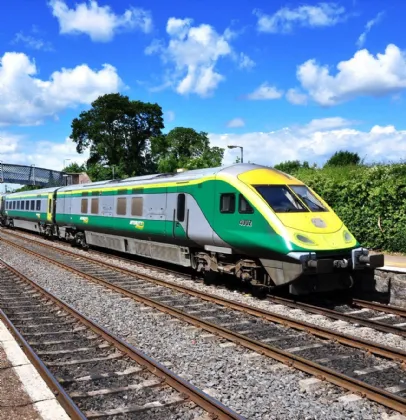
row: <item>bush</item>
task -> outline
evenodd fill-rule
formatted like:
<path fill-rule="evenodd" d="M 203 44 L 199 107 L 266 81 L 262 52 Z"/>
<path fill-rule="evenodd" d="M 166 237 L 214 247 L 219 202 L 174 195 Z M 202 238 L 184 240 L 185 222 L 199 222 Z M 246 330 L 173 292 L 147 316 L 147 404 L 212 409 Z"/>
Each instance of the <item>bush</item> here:
<path fill-rule="evenodd" d="M 331 206 L 363 246 L 373 249 L 394 252 L 406 252 L 406 164 L 392 164 L 388 165 L 361 166 L 353 165 L 344 167 L 328 166 L 321 169 L 300 169 L 293 175 L 314 189 Z"/>

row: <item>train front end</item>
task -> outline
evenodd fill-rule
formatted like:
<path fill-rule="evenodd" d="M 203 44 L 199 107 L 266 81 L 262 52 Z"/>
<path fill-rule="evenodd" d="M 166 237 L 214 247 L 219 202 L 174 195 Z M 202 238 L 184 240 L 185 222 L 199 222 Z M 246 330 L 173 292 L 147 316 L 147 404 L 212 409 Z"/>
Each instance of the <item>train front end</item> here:
<path fill-rule="evenodd" d="M 350 288 L 358 281 L 364 281 L 365 276 L 373 278 L 373 270 L 384 265 L 384 256 L 380 254 L 370 255 L 369 251 L 361 246 L 341 220 L 324 200 L 302 182 L 284 173 L 271 169 L 256 169 L 239 175 L 239 180 L 249 187 L 256 198 L 256 206 L 273 230 L 274 236 L 279 236 L 279 242 L 285 248 L 283 256 L 275 256 L 275 241 L 270 240 L 265 244 L 269 251 L 269 257 L 262 254 L 261 263 L 275 286 L 289 284 L 290 292 L 296 294 L 330 291 Z"/>

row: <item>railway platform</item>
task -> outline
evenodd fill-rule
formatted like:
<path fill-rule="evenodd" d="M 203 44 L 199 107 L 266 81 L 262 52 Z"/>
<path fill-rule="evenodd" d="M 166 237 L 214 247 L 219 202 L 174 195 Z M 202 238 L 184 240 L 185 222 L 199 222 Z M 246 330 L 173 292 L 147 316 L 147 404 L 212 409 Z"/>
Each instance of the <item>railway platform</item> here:
<path fill-rule="evenodd" d="M 394 269 L 394 271 L 398 271 L 405 272 L 406 274 L 406 256 L 398 255 L 394 255 L 384 254 L 385 256 L 385 268 L 388 269 Z"/>
<path fill-rule="evenodd" d="M 14 338 L 7 329 L 4 323 L 0 319 L 0 420 L 69 420 L 68 416 L 56 399 L 54 395 L 24 353 Z"/>

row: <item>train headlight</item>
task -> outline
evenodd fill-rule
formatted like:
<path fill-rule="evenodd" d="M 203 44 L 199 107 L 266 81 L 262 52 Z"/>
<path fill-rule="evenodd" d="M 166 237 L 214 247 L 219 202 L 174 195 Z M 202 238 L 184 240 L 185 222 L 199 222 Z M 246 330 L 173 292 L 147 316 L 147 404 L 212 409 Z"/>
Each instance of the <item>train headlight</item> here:
<path fill-rule="evenodd" d="M 315 244 L 312 240 L 305 236 L 300 234 L 297 234 L 296 237 L 300 242 L 311 245 L 315 245 Z"/>
<path fill-rule="evenodd" d="M 346 230 L 343 232 L 344 240 L 347 244 L 348 243 L 352 241 L 353 239 L 352 235 L 347 231 Z"/>

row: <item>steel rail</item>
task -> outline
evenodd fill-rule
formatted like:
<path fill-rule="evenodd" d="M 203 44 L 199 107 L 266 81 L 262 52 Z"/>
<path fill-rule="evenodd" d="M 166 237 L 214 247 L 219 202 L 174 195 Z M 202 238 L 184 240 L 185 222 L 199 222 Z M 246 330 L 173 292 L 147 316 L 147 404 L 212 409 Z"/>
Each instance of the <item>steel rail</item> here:
<path fill-rule="evenodd" d="M 377 387 L 373 386 L 324 366 L 283 350 L 271 346 L 265 343 L 250 338 L 217 325 L 188 314 L 181 310 L 153 300 L 68 266 L 43 255 L 6 240 L 11 245 L 29 254 L 33 255 L 98 284 L 101 284 L 114 291 L 180 319 L 273 359 L 346 389 L 406 415 L 406 399 Z M 299 321 L 289 318 L 283 318 L 262 310 L 205 294 L 205 300 L 216 302 L 241 311 L 243 307 L 244 312 L 290 327 L 308 332 L 315 335 L 368 351 L 397 361 L 406 362 L 406 352 L 392 348 L 375 344 L 369 341 L 346 335 L 321 327 L 317 327 L 303 321 Z M 201 292 L 192 291 L 195 295 L 201 297 Z M 72 253 L 75 257 L 79 255 Z"/>
<path fill-rule="evenodd" d="M 55 396 L 57 400 L 72 420 L 86 420 L 86 418 L 70 397 L 38 356 L 32 348 L 16 328 L 1 308 L 0 309 L 0 319 L 3 321 L 7 328 L 14 337 L 26 355 Z M 2 262 L 1 264 L 7 267 L 11 271 L 20 276 L 13 268 Z"/>
<path fill-rule="evenodd" d="M 406 309 L 397 306 L 387 305 L 375 302 L 371 302 L 363 300 L 357 299 L 351 299 L 350 304 L 354 305 L 354 306 L 366 308 L 374 310 L 397 315 L 406 318 Z"/>
<path fill-rule="evenodd" d="M 187 294 L 238 311 L 292 328 L 306 332 L 322 338 L 333 340 L 342 344 L 369 352 L 389 359 L 398 361 L 406 365 L 406 351 L 372 342 L 364 339 L 339 332 L 286 316 L 282 316 L 265 310 L 200 291 L 195 290 L 188 287 L 169 283 L 165 281 L 143 274 L 138 273 L 87 257 L 79 255 L 70 251 L 58 249 L 58 252 L 74 257 L 76 259 L 89 260 L 104 267 L 128 274 L 136 278 L 140 278 L 155 284 Z M 0 237 L 0 241 L 4 241 L 11 245 L 25 252 L 49 262 L 93 282 L 98 283 L 147 305 L 152 306 L 159 310 L 169 313 L 174 316 L 185 316 L 185 312 L 181 310 L 159 302 L 100 278 L 69 266 L 63 263 Z M 45 248 L 53 248 L 48 245 L 35 241 L 41 246 Z M 187 314 L 186 317 L 195 318 Z"/>
<path fill-rule="evenodd" d="M 292 299 L 284 298 L 268 294 L 267 299 L 274 303 L 284 305 L 296 309 L 302 309 L 311 313 L 323 315 L 329 318 L 346 321 L 357 324 L 380 331 L 394 334 L 406 337 L 406 330 L 395 326 L 378 321 L 370 320 L 358 317 L 354 315 L 343 313 L 327 308 L 321 307 L 306 303 L 296 301 Z M 402 316 L 406 317 L 406 313 Z M 380 308 L 375 310 L 381 310 Z M 388 311 L 386 312 L 393 313 Z"/>
<path fill-rule="evenodd" d="M 332 319 L 341 320 L 360 325 L 380 331 L 406 337 L 406 330 L 383 322 L 370 320 L 330 309 L 326 308 L 321 308 L 317 306 L 295 300 L 272 295 L 268 295 L 268 299 L 273 302 L 283 304 L 289 307 L 306 310 L 311 313 L 323 315 Z M 185 286 L 177 286 L 162 280 L 108 263 L 99 260 L 87 255 L 86 256 L 74 253 L 67 249 L 58 248 L 61 252 L 65 252 L 71 255 L 78 255 L 83 258 L 104 266 L 107 268 L 116 270 L 129 275 L 135 275 L 148 281 L 171 288 L 176 288 L 178 291 L 191 294 L 195 290 Z M 406 309 L 402 308 L 353 298 L 348 304 L 358 307 L 362 307 L 391 314 L 395 314 L 406 318 Z M 134 261 L 112 254 L 113 258 L 126 263 L 133 263 L 145 268 L 154 269 L 165 274 L 167 273 L 185 277 L 185 273 L 151 265 L 143 262 Z M 32 241 L 45 247 L 49 246 L 48 244 L 38 241 L 34 234 L 25 233 L 32 237 Z M 6 231 L 5 233 L 20 239 L 25 237 L 20 235 Z M 102 257 L 107 253 L 92 250 L 91 253 Z"/>
<path fill-rule="evenodd" d="M 82 249 L 80 250 L 91 256 L 108 257 L 116 259 L 117 261 L 121 261 L 128 264 L 132 263 L 144 268 L 156 270 L 166 274 L 171 274 L 184 277 L 185 278 L 190 278 L 192 274 L 180 271 L 183 269 L 187 270 L 188 267 L 179 266 L 179 271 L 177 270 L 150 264 L 144 261 L 133 260 L 128 257 L 137 257 L 144 260 L 149 258 L 140 255 L 130 254 L 126 256 L 117 255 L 120 251 L 104 248 L 101 252 L 99 247 L 95 247 L 99 249 L 91 248 L 85 251 Z M 45 240 L 46 238 L 38 234 L 27 231 L 10 232 L 10 228 L 5 228 L 0 226 L 0 233 L 4 233 L 21 239 L 27 239 L 26 235 L 34 242 L 47 245 L 43 242 L 38 241 L 38 238 Z M 73 246 L 68 242 L 57 238 L 60 246 L 68 251 Z M 170 263 L 158 260 L 154 260 L 155 263 L 170 264 L 174 265 L 174 263 Z M 49 242 L 53 242 L 55 238 L 49 238 Z M 14 231 L 17 228 L 13 228 Z"/>
<path fill-rule="evenodd" d="M 92 320 L 77 311 L 71 306 L 28 278 L 3 261 L 1 263 L 5 266 L 23 281 L 76 319 L 130 358 L 139 364 L 146 367 L 151 373 L 164 379 L 165 383 L 178 391 L 179 393 L 187 395 L 189 399 L 206 411 L 214 415 L 214 419 L 229 420 L 245 420 L 245 418 L 232 410 L 172 372 L 161 364 L 131 345 L 125 342 L 114 334 L 108 331 Z M 45 371 L 47 380 L 58 393 L 58 394 L 65 398 L 61 401 L 65 404 L 65 399 L 71 403 L 76 409 L 74 412 L 70 408 L 70 413 L 75 414 L 77 410 L 79 417 L 71 417 L 75 419 L 87 419 L 85 417 L 66 393 L 14 326 L 0 308 L 0 314 L 7 322 L 15 333 L 19 340 L 26 345 L 29 350 L 31 356 L 37 365 L 41 367 L 40 372 L 41 376 Z"/>

